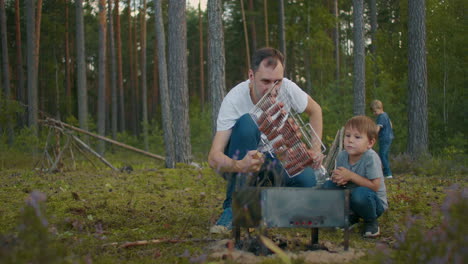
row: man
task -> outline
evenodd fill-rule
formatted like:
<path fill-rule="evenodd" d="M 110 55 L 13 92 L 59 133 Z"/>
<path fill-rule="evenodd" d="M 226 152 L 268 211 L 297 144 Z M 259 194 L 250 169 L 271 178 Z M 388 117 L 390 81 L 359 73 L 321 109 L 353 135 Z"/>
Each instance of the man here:
<path fill-rule="evenodd" d="M 310 187 L 315 186 L 315 177 L 312 168 L 307 168 L 301 173 L 293 178 L 289 178 L 275 156 L 261 154 L 257 150 L 261 134 L 255 122 L 248 113 L 269 89 L 276 85 L 283 91 L 288 93 L 293 102 L 292 108 L 300 113 L 305 112 L 309 117 L 309 121 L 319 137 L 322 137 L 322 114 L 321 107 L 308 95 L 293 82 L 284 77 L 284 57 L 278 50 L 271 48 L 263 48 L 256 51 L 252 59 L 252 64 L 249 73 L 249 79 L 235 86 L 225 97 L 220 108 L 217 121 L 217 131 L 214 137 L 208 159 L 210 166 L 218 172 L 223 173 L 228 180 L 226 198 L 223 205 L 223 212 L 216 224 L 209 230 L 213 233 L 224 233 L 232 229 L 232 194 L 236 185 L 236 175 L 243 180 L 254 175 L 263 178 L 281 174 L 282 180 L 282 185 L 293 187 Z"/>

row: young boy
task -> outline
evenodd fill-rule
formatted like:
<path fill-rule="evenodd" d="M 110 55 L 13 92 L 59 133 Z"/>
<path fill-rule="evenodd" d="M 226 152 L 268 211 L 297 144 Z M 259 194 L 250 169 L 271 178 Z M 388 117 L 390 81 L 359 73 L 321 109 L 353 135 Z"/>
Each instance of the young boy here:
<path fill-rule="evenodd" d="M 350 216 L 350 226 L 356 225 L 361 217 L 364 221 L 364 229 L 363 236 L 368 237 L 377 237 L 380 233 L 377 219 L 388 207 L 386 193 L 386 189 L 382 172 L 380 159 L 377 154 L 372 148 L 376 141 L 377 133 L 376 125 L 370 117 L 362 116 L 356 116 L 347 121 L 345 127 L 344 150 L 338 154 L 336 162 L 336 169 L 333 171 L 332 180 L 325 183 L 324 188 L 351 188 L 350 207 L 354 214 Z"/>
<path fill-rule="evenodd" d="M 377 117 L 376 121 L 378 128 L 379 155 L 381 159 L 383 167 L 383 173 L 385 178 L 389 179 L 393 178 L 392 173 L 390 167 L 389 156 L 389 152 L 392 141 L 394 137 L 391 121 L 387 113 L 383 111 L 383 105 L 381 101 L 377 100 L 373 100 L 371 103 L 371 109 L 374 115 L 378 116 Z"/>

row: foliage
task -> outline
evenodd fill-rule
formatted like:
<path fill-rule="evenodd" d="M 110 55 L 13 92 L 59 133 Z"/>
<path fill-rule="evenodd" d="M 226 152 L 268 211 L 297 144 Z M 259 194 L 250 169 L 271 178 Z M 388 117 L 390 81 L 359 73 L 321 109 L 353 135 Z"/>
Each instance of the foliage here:
<path fill-rule="evenodd" d="M 0 90 L 0 127 L 6 127 L 6 125 L 10 123 L 11 124 L 15 122 L 15 118 L 20 114 L 21 114 L 25 111 L 24 110 L 21 106 L 18 101 L 7 99 L 3 96 L 2 92 Z"/>
<path fill-rule="evenodd" d="M 48 220 L 44 209 L 46 197 L 44 193 L 33 191 L 26 199 L 26 205 L 22 208 L 16 235 L 0 235 L 0 262 L 5 263 L 73 263 L 78 259 L 70 253 L 59 240 L 55 239 L 48 229 Z"/>
<path fill-rule="evenodd" d="M 425 228 L 425 218 L 412 215 L 408 216 L 402 226 L 397 226 L 395 232 L 396 241 L 393 246 L 393 251 L 386 247 L 382 246 L 374 253 L 375 263 L 465 263 L 468 259 L 468 254 L 466 250 L 466 237 L 468 229 L 468 222 L 464 220 L 464 216 L 468 208 L 468 189 L 455 185 L 446 190 L 447 196 L 440 207 L 440 211 L 442 220 L 440 224 L 429 229 Z M 435 215 L 439 215 L 438 211 Z"/>

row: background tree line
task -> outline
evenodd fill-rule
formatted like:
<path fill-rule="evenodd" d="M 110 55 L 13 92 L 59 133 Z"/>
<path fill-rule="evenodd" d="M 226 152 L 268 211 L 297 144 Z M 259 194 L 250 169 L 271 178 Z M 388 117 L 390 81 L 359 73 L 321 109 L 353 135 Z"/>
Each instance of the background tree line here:
<path fill-rule="evenodd" d="M 188 162 L 193 155 L 203 158 L 208 151 L 217 105 L 230 88 L 247 78 L 249 56 L 257 47 L 270 46 L 280 48 L 286 55 L 286 76 L 296 82 L 322 105 L 324 117 L 324 142 L 330 143 L 339 127 L 353 114 L 371 114 L 368 105 L 374 97 L 382 101 L 394 124 L 396 138 L 392 153 L 408 152 L 413 155 L 428 151 L 433 154 L 466 153 L 466 95 L 467 27 L 464 12 L 468 4 L 461 0 L 438 1 L 376 0 L 271 1 L 263 0 L 208 0 L 208 9 L 187 6 L 184 0 L 102 0 L 98 1 L 0 0 L 2 96 L 0 112 L 2 143 L 13 146 L 26 127 L 35 128 L 41 111 L 72 124 L 157 152 L 166 152 L 166 165 L 170 167 L 176 162 Z M 98 148 L 102 153 L 106 147 L 102 144 Z"/>

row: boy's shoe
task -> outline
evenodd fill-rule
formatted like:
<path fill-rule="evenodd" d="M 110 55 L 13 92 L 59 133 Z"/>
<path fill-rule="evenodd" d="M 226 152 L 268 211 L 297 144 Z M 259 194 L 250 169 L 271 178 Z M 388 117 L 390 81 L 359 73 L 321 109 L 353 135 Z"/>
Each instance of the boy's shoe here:
<path fill-rule="evenodd" d="M 394 177 L 391 175 L 387 175 L 389 176 L 385 176 L 385 179 L 392 179 Z"/>
<path fill-rule="evenodd" d="M 366 237 L 371 238 L 376 237 L 380 235 L 380 231 L 377 219 L 374 220 L 370 222 L 365 222 L 364 227 L 364 231 L 363 236 Z"/>
<path fill-rule="evenodd" d="M 210 228 L 210 233 L 217 234 L 225 234 L 229 233 L 232 229 L 232 208 L 225 208 L 219 219 L 217 221 L 215 225 Z"/>

